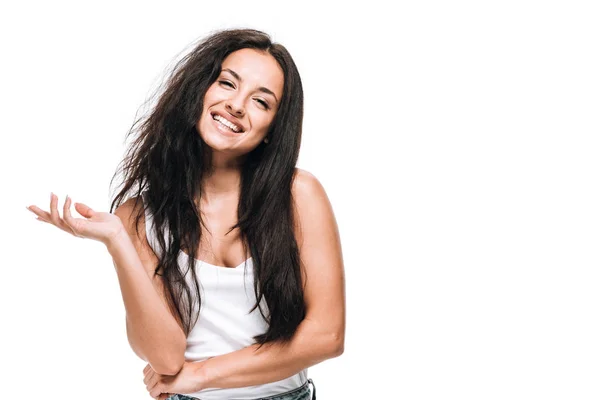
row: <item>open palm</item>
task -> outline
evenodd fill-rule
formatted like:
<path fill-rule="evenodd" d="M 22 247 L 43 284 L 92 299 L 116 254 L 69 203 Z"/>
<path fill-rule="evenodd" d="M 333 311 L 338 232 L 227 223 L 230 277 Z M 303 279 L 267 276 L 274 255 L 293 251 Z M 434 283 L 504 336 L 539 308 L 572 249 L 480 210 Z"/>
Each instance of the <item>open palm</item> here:
<path fill-rule="evenodd" d="M 37 215 L 37 219 L 43 222 L 49 223 L 72 235 L 82 238 L 90 238 L 101 242 L 107 244 L 123 229 L 123 225 L 119 217 L 113 214 L 105 212 L 96 212 L 86 205 L 81 203 L 75 203 L 74 207 L 77 212 L 85 218 L 75 218 L 70 214 L 71 199 L 67 196 L 63 208 L 63 217 L 61 218 L 57 209 L 58 197 L 52 193 L 50 205 L 50 212 L 45 211 L 34 205 L 26 208 Z"/>

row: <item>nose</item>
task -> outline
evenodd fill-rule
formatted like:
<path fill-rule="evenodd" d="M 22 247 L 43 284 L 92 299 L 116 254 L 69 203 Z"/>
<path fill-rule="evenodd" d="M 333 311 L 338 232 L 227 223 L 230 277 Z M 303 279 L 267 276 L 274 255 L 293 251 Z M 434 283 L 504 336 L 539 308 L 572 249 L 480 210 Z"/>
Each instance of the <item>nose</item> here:
<path fill-rule="evenodd" d="M 228 100 L 227 101 L 225 105 L 226 110 L 232 114 L 238 117 L 242 117 L 244 114 L 243 100 L 241 98 L 237 97 L 234 96 Z"/>

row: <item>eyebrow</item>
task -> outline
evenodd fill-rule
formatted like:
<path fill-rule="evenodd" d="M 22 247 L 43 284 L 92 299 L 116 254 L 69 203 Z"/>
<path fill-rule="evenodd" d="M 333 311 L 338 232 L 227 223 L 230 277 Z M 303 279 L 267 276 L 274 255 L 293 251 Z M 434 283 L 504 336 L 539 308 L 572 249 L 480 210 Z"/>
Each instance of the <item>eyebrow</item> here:
<path fill-rule="evenodd" d="M 235 77 L 238 81 L 242 82 L 242 78 L 234 71 L 228 68 L 224 68 L 226 69 L 222 69 L 222 72 L 228 72 Z M 265 87 L 262 86 L 258 88 L 259 91 L 272 95 L 278 103 L 278 100 L 276 96 L 272 91 Z"/>

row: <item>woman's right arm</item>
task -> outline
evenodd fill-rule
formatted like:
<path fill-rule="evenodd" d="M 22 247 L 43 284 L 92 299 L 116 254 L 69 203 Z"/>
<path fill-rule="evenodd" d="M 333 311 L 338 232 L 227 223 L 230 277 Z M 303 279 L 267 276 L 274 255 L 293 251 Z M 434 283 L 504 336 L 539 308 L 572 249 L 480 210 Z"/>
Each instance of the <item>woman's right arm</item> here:
<path fill-rule="evenodd" d="M 115 210 L 114 214 L 121 219 L 124 229 L 107 244 L 107 248 L 113 259 L 126 311 L 127 336 L 131 347 L 138 356 L 149 363 L 156 372 L 165 375 L 177 375 L 185 362 L 186 337 L 180 320 L 173 315 L 169 309 L 161 276 L 154 276 L 154 271 L 158 263 L 158 259 L 150 247 L 146 238 L 145 221 L 142 217 L 139 229 L 141 237 L 136 234 L 135 227 L 134 199 L 129 199 Z"/>

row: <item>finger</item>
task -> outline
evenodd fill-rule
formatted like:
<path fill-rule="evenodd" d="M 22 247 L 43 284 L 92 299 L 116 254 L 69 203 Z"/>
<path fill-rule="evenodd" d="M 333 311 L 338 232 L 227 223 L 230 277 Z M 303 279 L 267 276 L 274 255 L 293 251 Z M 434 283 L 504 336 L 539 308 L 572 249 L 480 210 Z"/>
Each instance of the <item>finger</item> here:
<path fill-rule="evenodd" d="M 70 227 L 71 215 L 70 210 L 71 200 L 69 196 L 67 194 L 63 208 L 63 218 L 67 224 L 69 224 Z"/>
<path fill-rule="evenodd" d="M 51 193 L 50 212 L 50 219 L 56 226 L 60 227 L 60 217 L 57 209 L 58 197 L 53 194 L 55 193 Z"/>
<path fill-rule="evenodd" d="M 162 393 L 167 391 L 168 390 L 164 388 L 162 384 L 158 383 L 151 391 L 150 389 L 150 395 L 155 398 L 158 398 Z"/>
<path fill-rule="evenodd" d="M 147 371 L 144 376 L 144 377 L 143 381 L 145 385 L 148 385 L 151 380 L 153 373 L 152 375 L 152 371 Z"/>
<path fill-rule="evenodd" d="M 145 370 L 144 376 L 144 380 L 146 383 L 146 379 L 149 379 L 150 375 L 154 372 L 150 367 L 148 370 Z"/>
<path fill-rule="evenodd" d="M 82 237 L 81 235 L 77 233 L 74 227 L 76 222 L 72 217 L 70 212 L 71 198 L 67 195 L 63 208 L 63 219 L 65 223 L 65 224 L 70 230 L 73 235 L 77 237 Z"/>
<path fill-rule="evenodd" d="M 88 206 L 82 203 L 75 203 L 75 208 L 78 213 L 83 216 L 87 218 L 90 218 L 94 216 L 95 212 L 94 210 L 93 210 Z"/>
<path fill-rule="evenodd" d="M 54 225 L 63 230 L 69 233 L 72 233 L 72 231 L 65 223 L 61 218 L 57 208 L 58 202 L 58 196 L 51 192 L 50 215 L 50 220 Z"/>
<path fill-rule="evenodd" d="M 58 196 L 52 193 L 51 208 L 51 219 L 54 224 L 55 225 L 68 233 L 75 235 L 73 230 L 61 217 L 58 211 Z M 64 212 L 64 205 L 63 210 Z"/>
<path fill-rule="evenodd" d="M 162 387 L 158 374 L 154 374 L 146 385 L 147 390 L 148 390 L 153 397 L 158 397 L 162 392 Z"/>
<path fill-rule="evenodd" d="M 26 208 L 33 213 L 41 220 L 46 220 L 45 222 L 50 219 L 50 214 L 47 212 L 34 205 L 33 205 L 26 207 Z"/>

